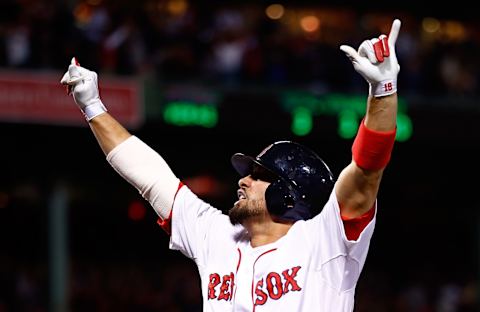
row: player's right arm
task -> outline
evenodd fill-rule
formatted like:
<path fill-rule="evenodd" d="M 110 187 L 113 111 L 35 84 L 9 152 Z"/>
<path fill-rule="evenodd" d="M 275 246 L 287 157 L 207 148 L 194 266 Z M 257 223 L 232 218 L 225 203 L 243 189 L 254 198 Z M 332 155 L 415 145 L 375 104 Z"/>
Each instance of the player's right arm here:
<path fill-rule="evenodd" d="M 154 209 L 162 221 L 160 225 L 171 235 L 170 242 L 170 248 L 180 251 L 200 264 L 207 263 L 207 254 L 203 253 L 209 238 L 214 240 L 218 238 L 227 237 L 229 231 L 235 230 L 224 214 L 199 198 L 180 182 L 163 158 L 155 151 L 134 135 L 130 134 L 115 118 L 108 113 L 99 96 L 97 77 L 96 73 L 80 66 L 74 59 L 60 82 L 67 86 L 77 105 L 84 114 L 87 121 L 106 157 L 111 166 L 126 180 L 135 187 Z"/>
<path fill-rule="evenodd" d="M 136 188 L 146 200 L 150 203 L 161 219 L 169 219 L 175 196 L 178 190 L 180 182 L 160 155 L 135 136 L 131 135 L 119 122 L 108 113 L 99 96 L 97 74 L 94 72 L 80 66 L 74 57 L 68 69 L 61 80 L 61 83 L 67 86 L 75 101 L 83 113 L 100 146 L 112 167 L 126 180 Z"/>
<path fill-rule="evenodd" d="M 89 125 L 97 140 L 102 150 L 106 156 L 117 146 L 126 140 L 131 137 L 131 134 L 114 118 L 107 112 L 106 112 L 96 117 L 89 122 Z"/>

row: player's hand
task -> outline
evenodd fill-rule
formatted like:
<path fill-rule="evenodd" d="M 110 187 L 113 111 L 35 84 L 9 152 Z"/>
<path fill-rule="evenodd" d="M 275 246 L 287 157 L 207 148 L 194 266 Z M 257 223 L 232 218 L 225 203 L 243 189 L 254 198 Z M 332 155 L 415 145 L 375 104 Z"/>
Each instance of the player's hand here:
<path fill-rule="evenodd" d="M 67 71 L 63 76 L 61 80 L 62 84 L 67 85 L 68 94 L 72 94 L 76 103 L 82 111 L 88 121 L 101 114 L 107 111 L 99 96 L 97 74 L 94 72 L 80 66 L 75 57 L 73 57 Z"/>
<path fill-rule="evenodd" d="M 395 51 L 395 45 L 399 32 L 401 24 L 400 20 L 395 19 L 392 24 L 390 32 L 388 36 L 384 35 L 370 40 L 366 40 L 362 43 L 357 51 L 351 47 L 346 45 L 341 45 L 340 48 L 352 62 L 354 69 L 366 79 L 370 87 L 369 91 L 370 95 L 377 97 L 393 94 L 397 91 L 397 76 L 400 70 Z"/>

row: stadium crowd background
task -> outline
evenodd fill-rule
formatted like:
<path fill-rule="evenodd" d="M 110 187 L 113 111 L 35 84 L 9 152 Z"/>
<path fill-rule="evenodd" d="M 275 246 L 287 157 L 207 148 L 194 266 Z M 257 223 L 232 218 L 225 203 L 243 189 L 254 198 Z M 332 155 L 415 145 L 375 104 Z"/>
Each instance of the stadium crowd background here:
<path fill-rule="evenodd" d="M 381 191 L 382 208 L 368 260 L 357 289 L 357 311 L 459 312 L 478 311 L 479 200 L 474 198 L 478 188 L 465 180 L 478 172 L 478 128 L 480 85 L 480 23 L 468 9 L 458 11 L 438 7 L 436 11 L 422 12 L 411 0 L 400 6 L 367 6 L 347 1 L 323 3 L 310 1 L 271 2 L 261 1 L 211 1 L 163 0 L 121 1 L 92 0 L 84 1 L 4 0 L 0 3 L 0 66 L 2 70 L 21 72 L 58 72 L 60 78 L 73 55 L 85 66 L 103 75 L 130 77 L 148 77 L 160 83 L 196 83 L 241 91 L 256 88 L 306 87 L 321 93 L 338 92 L 366 94 L 367 87 L 337 47 L 344 42 L 357 47 L 362 40 L 387 32 L 393 16 L 404 21 L 396 49 L 401 67 L 399 95 L 426 99 L 430 103 L 439 98 L 442 104 L 417 108 L 418 139 L 397 145 Z M 0 127 L 1 149 L 0 214 L 0 312 L 32 312 L 53 311 L 50 281 L 48 211 L 52 190 L 57 184 L 66 185 L 70 198 L 68 234 L 69 257 L 68 278 L 68 311 L 201 311 L 201 300 L 198 277 L 193 263 L 177 253 L 168 250 L 168 237 L 155 225 L 156 217 L 135 191 L 109 168 L 92 135 L 83 128 L 1 122 Z M 227 209 L 233 201 L 236 177 L 228 162 L 229 156 L 236 151 L 256 152 L 276 137 L 271 135 L 280 121 L 261 121 L 262 125 L 243 124 L 236 129 L 212 130 L 160 126 L 148 122 L 134 132 L 164 156 L 178 175 L 215 205 Z M 349 161 L 349 141 L 309 137 L 298 139 L 323 150 L 335 174 Z M 265 135 L 251 129 L 257 127 L 271 129 Z M 242 110 L 241 106 L 231 108 L 234 112 Z M 207 184 L 210 191 L 200 192 Z M 447 138 L 437 133 L 449 133 Z"/>
<path fill-rule="evenodd" d="M 209 1 L 205 3 L 191 3 L 184 0 L 143 0 L 133 5 L 126 1 L 56 1 L 1 1 L 1 33 L 0 66 L 7 68 L 46 70 L 50 69 L 63 70 L 67 59 L 74 55 L 93 70 L 122 75 L 152 75 L 164 81 L 180 80 L 235 84 L 297 84 L 318 82 L 326 90 L 348 89 L 363 90 L 354 73 L 338 51 L 339 44 L 347 43 L 355 45 L 379 32 L 388 32 L 390 16 L 397 15 L 404 19 L 398 50 L 402 67 L 401 84 L 404 92 L 440 93 L 470 95 L 479 93 L 478 74 L 479 32 L 477 20 L 468 18 L 467 9 L 440 10 L 441 6 L 428 10 L 434 15 L 426 15 L 417 7 L 408 8 L 408 0 L 401 9 L 383 8 L 378 4 L 363 8 L 357 4 L 315 5 L 313 1 L 291 2 L 281 6 L 271 6 L 268 12 L 268 2 Z"/>

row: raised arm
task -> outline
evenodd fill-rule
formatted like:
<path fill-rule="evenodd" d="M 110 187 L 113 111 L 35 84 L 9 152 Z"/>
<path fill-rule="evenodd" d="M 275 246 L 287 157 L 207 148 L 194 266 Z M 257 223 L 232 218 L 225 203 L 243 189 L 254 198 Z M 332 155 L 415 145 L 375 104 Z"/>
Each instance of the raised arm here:
<path fill-rule="evenodd" d="M 116 120 L 108 113 L 106 112 L 89 121 L 89 125 L 97 140 L 102 150 L 106 156 L 117 146 L 123 142 L 132 135 Z"/>
<path fill-rule="evenodd" d="M 108 113 L 106 108 L 100 98 L 98 88 L 98 77 L 96 73 L 80 66 L 76 58 L 72 58 L 71 63 L 61 80 L 62 84 L 67 85 L 69 94 L 72 94 L 75 101 L 83 113 L 91 128 L 104 154 L 107 155 L 118 145 L 130 137 L 130 133 Z"/>
<path fill-rule="evenodd" d="M 358 73 L 362 75 L 369 84 L 369 96 L 367 102 L 366 116 L 362 121 L 352 148 L 352 161 L 340 174 L 336 187 L 336 193 L 341 209 L 342 216 L 349 218 L 354 218 L 362 215 L 374 206 L 384 169 L 388 163 L 393 146 L 396 130 L 397 104 L 397 76 L 400 68 L 396 57 L 395 46 L 401 24 L 398 19 L 393 22 L 389 36 L 382 35 L 378 38 L 364 41 L 357 51 L 349 46 L 342 45 L 340 49 L 346 53 Z"/>
<path fill-rule="evenodd" d="M 179 186 L 179 180 L 173 173 L 162 157 L 139 139 L 131 134 L 113 117 L 107 111 L 99 96 L 98 85 L 98 77 L 96 73 L 80 66 L 77 61 L 73 58 L 68 70 L 61 79 L 61 83 L 68 86 L 68 90 L 83 113 L 101 148 L 106 156 L 109 163 L 122 177 L 135 187 L 152 206 L 161 219 L 169 219 L 174 198 Z"/>

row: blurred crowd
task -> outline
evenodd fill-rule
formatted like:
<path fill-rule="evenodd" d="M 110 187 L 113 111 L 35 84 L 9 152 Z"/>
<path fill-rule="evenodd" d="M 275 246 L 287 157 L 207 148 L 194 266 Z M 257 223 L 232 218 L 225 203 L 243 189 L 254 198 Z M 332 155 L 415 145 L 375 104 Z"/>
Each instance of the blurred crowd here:
<path fill-rule="evenodd" d="M 76 1 L 24 0 L 3 0 L 0 5 L 0 68 L 64 71 L 72 56 L 76 56 L 85 67 L 104 73 L 123 75 L 151 76 L 162 81 L 189 81 L 222 85 L 309 86 L 320 92 L 339 91 L 365 91 L 364 84 L 338 49 L 338 45 L 346 43 L 356 47 L 366 38 L 376 37 L 381 33 L 388 33 L 393 16 L 402 18 L 403 26 L 397 47 L 397 52 L 402 68 L 399 84 L 403 93 L 426 94 L 475 95 L 479 93 L 479 66 L 480 40 L 478 22 L 444 17 L 420 16 L 413 11 L 394 9 L 380 11 L 360 11 L 344 6 L 306 4 L 242 1 L 143 0 L 137 1 L 80 0 Z"/>
<path fill-rule="evenodd" d="M 173 312 L 185 312 L 202 311 L 202 306 L 198 275 L 194 266 L 186 263 L 183 257 L 176 262 L 170 261 L 167 265 L 162 263 L 150 264 L 144 262 L 140 265 L 114 260 L 103 263 L 99 262 L 93 263 L 81 260 L 79 264 L 72 264 L 68 280 L 67 299 L 62 309 L 53 305 L 51 301 L 48 272 L 43 265 L 18 265 L 16 269 L 0 275 L 0 312 L 36 312 L 59 311 L 82 312 L 108 312 L 112 311 L 125 312 L 152 312 L 156 311 Z M 7 264 L 1 261 L 3 267 Z"/>

